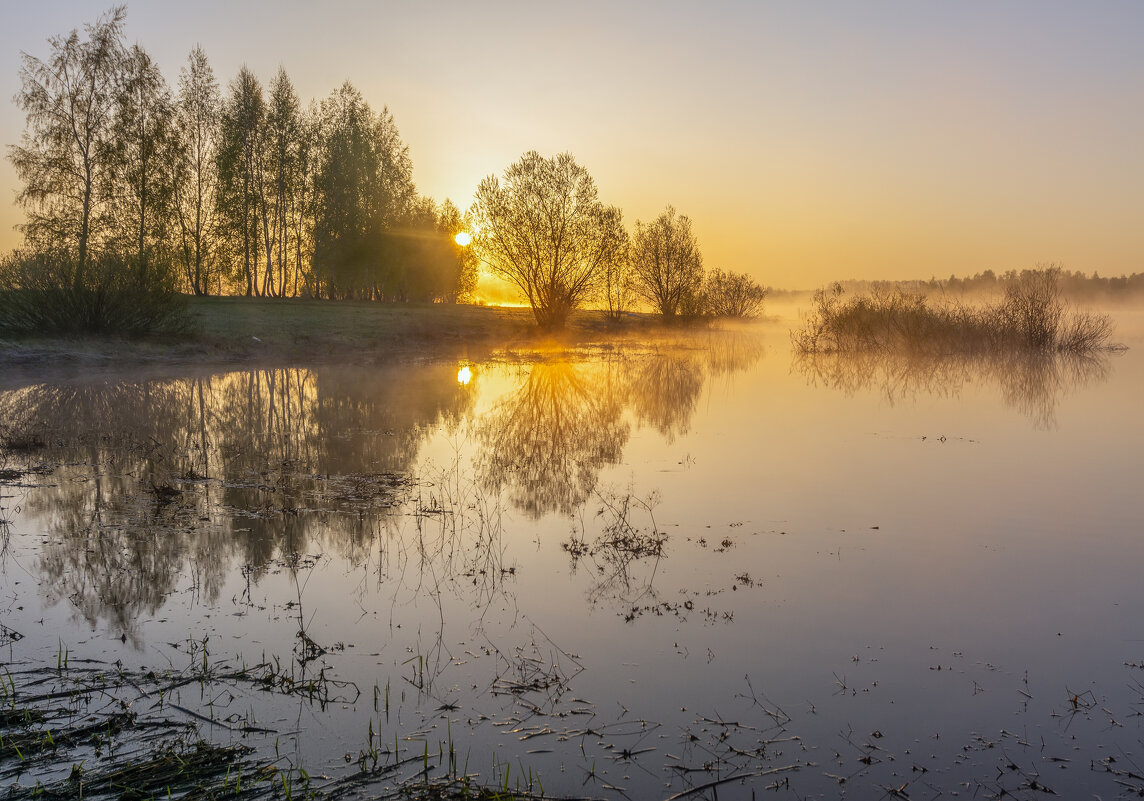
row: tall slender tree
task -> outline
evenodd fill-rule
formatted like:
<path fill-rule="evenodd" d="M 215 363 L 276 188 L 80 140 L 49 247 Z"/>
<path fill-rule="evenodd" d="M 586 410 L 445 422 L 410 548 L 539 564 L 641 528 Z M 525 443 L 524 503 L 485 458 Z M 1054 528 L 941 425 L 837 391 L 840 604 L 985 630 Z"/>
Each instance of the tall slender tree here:
<path fill-rule="evenodd" d="M 153 283 L 165 283 L 169 265 L 166 252 L 169 240 L 172 202 L 175 143 L 173 126 L 175 109 L 167 84 L 155 62 L 139 45 L 133 45 L 123 60 L 123 77 L 113 126 L 112 167 L 107 177 L 111 182 L 106 192 L 113 200 L 116 211 L 115 227 L 119 233 L 118 252 L 132 266 L 135 285 L 143 290 Z"/>
<path fill-rule="evenodd" d="M 364 289 L 367 279 L 379 257 L 380 232 L 376 223 L 376 161 L 371 139 L 372 113 L 359 91 L 347 82 L 321 102 L 322 145 L 317 180 L 320 212 L 315 225 L 315 262 L 317 294 L 330 297 L 347 296 Z"/>
<path fill-rule="evenodd" d="M 178 253 L 186 283 L 195 295 L 208 295 L 216 269 L 213 227 L 218 179 L 217 155 L 220 131 L 219 118 L 221 103 L 218 84 L 202 47 L 195 46 L 180 73 L 176 120 L 179 148 L 176 163 L 175 210 L 179 231 Z"/>
<path fill-rule="evenodd" d="M 402 248 L 391 236 L 414 207 L 416 195 L 408 149 L 401 140 L 388 108 L 375 115 L 359 91 L 348 81 L 321 103 L 320 152 L 316 167 L 317 214 L 314 225 L 314 261 L 317 292 L 332 297 L 354 297 L 380 299 L 396 293 L 396 261 Z"/>
<path fill-rule="evenodd" d="M 117 6 L 85 28 L 85 38 L 77 30 L 49 39 L 51 53 L 46 61 L 23 52 L 20 74 L 21 87 L 14 100 L 26 115 L 26 128 L 19 145 L 10 148 L 9 156 L 23 185 L 17 201 L 26 208 L 27 220 L 22 229 L 34 249 L 59 251 L 76 260 L 71 282 L 77 288 L 84 287 L 94 244 L 105 235 L 104 200 L 99 191 L 114 157 L 112 145 L 115 114 L 121 86 L 124 54 L 123 34 L 126 6 Z"/>
<path fill-rule="evenodd" d="M 245 65 L 230 85 L 229 95 L 224 104 L 221 119 L 221 137 L 217 160 L 219 185 L 218 198 L 221 229 L 230 242 L 230 251 L 238 256 L 241 265 L 237 277 L 243 285 L 247 296 L 260 294 L 262 288 L 259 282 L 259 246 L 258 225 L 259 221 L 258 168 L 259 152 L 266 115 L 266 108 L 261 83 Z"/>
<path fill-rule="evenodd" d="M 289 227 L 288 223 L 292 206 L 299 201 L 299 155 L 301 130 L 300 105 L 297 95 L 285 70 L 281 67 L 269 85 L 269 98 L 261 162 L 262 168 L 259 172 L 261 217 L 267 268 L 265 275 L 263 294 L 286 295 Z"/>
<path fill-rule="evenodd" d="M 290 238 L 293 248 L 294 265 L 290 294 L 297 297 L 301 285 L 309 286 L 311 282 L 311 267 L 313 261 L 315 224 L 318 213 L 317 175 L 320 150 L 320 109 L 316 101 L 311 101 L 307 108 L 299 114 L 298 144 L 296 154 L 296 195 L 288 210 Z"/>

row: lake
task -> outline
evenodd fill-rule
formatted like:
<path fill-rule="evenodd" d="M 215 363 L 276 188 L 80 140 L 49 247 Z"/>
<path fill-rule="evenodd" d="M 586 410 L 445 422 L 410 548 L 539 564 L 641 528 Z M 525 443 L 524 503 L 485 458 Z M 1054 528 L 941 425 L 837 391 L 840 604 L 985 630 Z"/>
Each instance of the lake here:
<path fill-rule="evenodd" d="M 840 797 L 1135 797 L 1144 791 L 1144 580 L 1144 421 L 1144 319 L 1132 310 L 1115 313 L 1126 352 L 1067 358 L 946 359 L 794 357 L 790 348 L 791 308 L 748 328 L 497 355 L 478 361 L 91 371 L 79 376 L 62 367 L 0 378 L 0 424 L 8 446 L 0 457 L 0 658 L 8 671 L 115 669 L 142 676 L 218 668 L 213 680 L 180 686 L 166 701 L 138 686 L 134 709 L 195 724 L 204 738 L 248 747 L 281 767 L 301 767 L 332 795 L 377 792 L 430 775 L 561 797 L 666 798 Z M 55 765 L 3 767 L 5 785 L 57 781 L 81 756 L 93 764 L 108 755 L 78 750 Z M 227 682 L 225 672 L 263 665 L 263 684 Z"/>

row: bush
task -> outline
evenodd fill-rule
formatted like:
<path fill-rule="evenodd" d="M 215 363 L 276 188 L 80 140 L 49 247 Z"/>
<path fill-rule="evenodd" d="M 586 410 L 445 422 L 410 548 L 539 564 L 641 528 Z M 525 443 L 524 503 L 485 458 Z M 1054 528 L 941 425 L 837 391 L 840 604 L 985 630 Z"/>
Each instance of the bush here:
<path fill-rule="evenodd" d="M 106 258 L 94 261 L 88 267 L 84 280 L 76 285 L 74 261 L 66 257 L 15 252 L 0 260 L 0 332 L 8 334 L 61 334 L 98 333 L 137 336 L 149 333 L 176 333 L 187 328 L 186 298 L 162 281 L 140 289 L 134 273 L 121 261 Z"/>
<path fill-rule="evenodd" d="M 1001 302 L 977 308 L 955 303 L 931 305 L 923 294 L 897 289 L 880 289 L 844 300 L 840 283 L 814 293 L 814 307 L 800 330 L 791 333 L 795 350 L 801 353 L 854 352 L 889 350 L 928 353 L 976 353 L 1012 349 L 1049 352 L 1060 351 L 1080 352 L 1108 348 L 1113 326 L 1108 316 L 1071 311 L 1063 300 L 1058 284 L 1059 268 L 1052 267 L 1023 273 L 1019 281 L 1007 287 Z"/>
<path fill-rule="evenodd" d="M 716 269 L 708 274 L 704 287 L 704 304 L 709 315 L 716 317 L 743 318 L 753 318 L 761 314 L 767 291 L 745 273 L 734 273 Z"/>

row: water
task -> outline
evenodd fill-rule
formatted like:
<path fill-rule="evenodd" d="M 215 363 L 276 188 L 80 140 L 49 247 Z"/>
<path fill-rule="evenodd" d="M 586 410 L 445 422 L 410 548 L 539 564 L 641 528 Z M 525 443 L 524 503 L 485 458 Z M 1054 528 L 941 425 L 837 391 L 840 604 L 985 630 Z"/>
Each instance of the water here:
<path fill-rule="evenodd" d="M 768 787 L 791 797 L 1015 793 L 1118 796 L 1144 786 L 1140 718 L 1144 703 L 1143 556 L 1144 425 L 1139 420 L 1144 354 L 1132 315 L 1122 314 L 1123 353 L 1087 360 L 996 361 L 798 360 L 790 354 L 784 318 L 755 329 L 537 353 L 502 353 L 492 361 L 204 371 L 178 375 L 10 378 L 0 397 L 2 419 L 35 447 L 6 454 L 1 488 L 3 658 L 10 667 L 57 663 L 59 652 L 139 669 L 179 667 L 200 656 L 250 664 L 276 658 L 297 674 L 336 679 L 330 703 L 266 693 L 214 699 L 209 737 L 271 749 L 270 737 L 235 733 L 239 718 L 276 731 L 277 749 L 315 775 L 346 776 L 380 743 L 380 762 L 431 753 L 434 770 L 476 773 L 482 781 L 580 797 L 662 797 L 710 784 L 690 797 L 746 798 Z M 377 781 L 399 783 L 413 768 Z"/>

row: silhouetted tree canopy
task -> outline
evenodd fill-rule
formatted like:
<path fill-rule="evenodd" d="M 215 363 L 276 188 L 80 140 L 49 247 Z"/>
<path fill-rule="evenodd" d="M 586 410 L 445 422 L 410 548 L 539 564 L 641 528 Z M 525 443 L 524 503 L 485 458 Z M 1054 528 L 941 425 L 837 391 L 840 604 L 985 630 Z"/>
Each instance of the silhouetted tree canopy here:
<path fill-rule="evenodd" d="M 673 318 L 679 315 L 691 316 L 699 312 L 704 277 L 701 253 L 688 216 L 676 214 L 674 207 L 669 206 L 655 219 L 647 224 L 637 221 L 631 252 L 635 291 L 666 318 Z"/>
<path fill-rule="evenodd" d="M 598 199 L 596 186 L 589 173 L 568 152 L 548 159 L 533 150 L 507 168 L 502 180 L 490 175 L 479 184 L 472 214 L 476 232 L 474 244 L 482 260 L 497 274 L 516 286 L 529 302 L 538 324 L 544 327 L 562 327 L 570 312 L 595 295 L 605 278 L 605 268 L 621 253 L 626 240 L 620 209 L 603 205 Z"/>
<path fill-rule="evenodd" d="M 0 288 L 48 290 L 66 285 L 76 291 L 100 290 L 227 292 L 273 297 L 298 296 L 451 302 L 473 290 L 476 273 L 474 257 L 452 239 L 467 224 L 454 205 L 419 197 L 412 180 L 412 162 L 388 108 L 376 113 L 349 81 L 320 103 L 304 108 L 286 71 L 280 68 L 266 86 L 244 65 L 222 95 L 203 49 L 195 47 L 180 75 L 176 97 L 142 45 L 127 46 L 124 41 L 125 7 L 119 6 L 80 31 L 51 38 L 46 60 L 25 54 L 17 103 L 28 118 L 23 140 L 8 154 L 24 187 L 17 198 L 27 212 L 25 251 L 8 259 Z"/>

